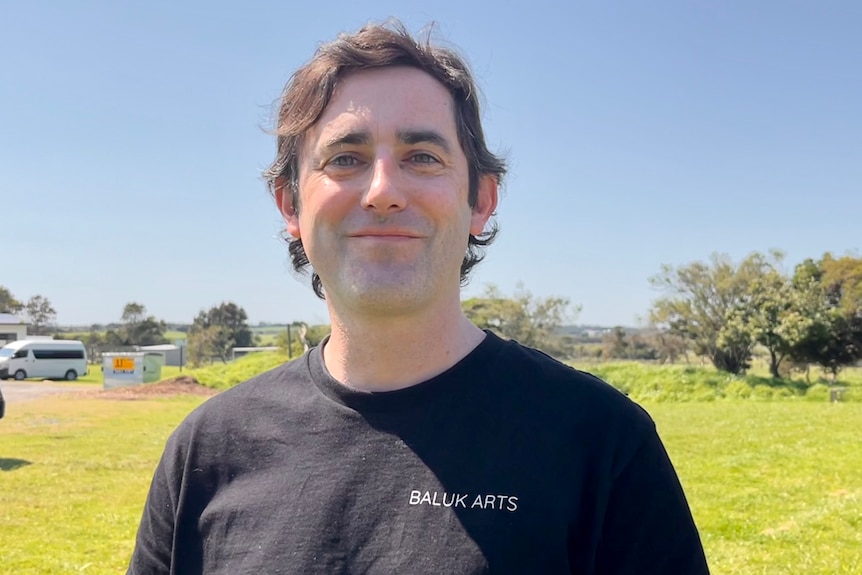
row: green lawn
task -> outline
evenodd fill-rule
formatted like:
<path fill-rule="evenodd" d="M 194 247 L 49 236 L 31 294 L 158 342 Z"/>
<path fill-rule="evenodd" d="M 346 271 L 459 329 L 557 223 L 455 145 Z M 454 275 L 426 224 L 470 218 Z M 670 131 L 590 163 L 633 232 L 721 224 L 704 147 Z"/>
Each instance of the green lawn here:
<path fill-rule="evenodd" d="M 164 334 L 165 339 L 172 343 L 176 340 L 183 340 L 187 339 L 188 334 L 186 332 L 176 331 L 172 331 L 168 330 Z"/>
<path fill-rule="evenodd" d="M 658 426 L 685 487 L 715 574 L 831 574 L 862 574 L 862 403 L 832 404 L 827 403 L 727 401 L 719 403 L 661 404 L 646 405 Z"/>
<path fill-rule="evenodd" d="M 858 555 L 862 545 L 862 403 L 723 401 L 714 402 L 647 403 L 686 489 L 714 574 L 828 575 L 862 573 Z M 165 439 L 180 419 L 203 400 L 199 397 L 129 401 L 54 397 L 10 406 L 0 428 L 0 572 L 26 575 L 89 574 L 121 574 L 125 570 L 149 480 Z"/>
<path fill-rule="evenodd" d="M 155 401 L 115 401 L 53 398 L 7 406 L 7 414 L 0 424 L 0 572 L 19 575 L 84 573 L 93 574 L 123 573 L 131 552 L 136 524 L 153 468 L 169 432 L 190 409 L 201 402 L 200 397 Z"/>

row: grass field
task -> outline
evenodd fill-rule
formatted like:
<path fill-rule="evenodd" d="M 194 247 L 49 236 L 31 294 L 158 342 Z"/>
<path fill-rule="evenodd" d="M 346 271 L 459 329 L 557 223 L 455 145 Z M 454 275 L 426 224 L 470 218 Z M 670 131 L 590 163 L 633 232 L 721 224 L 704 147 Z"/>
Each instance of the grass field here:
<path fill-rule="evenodd" d="M 764 402 L 731 400 L 707 403 L 646 403 L 657 424 L 686 488 L 714 573 L 748 575 L 804 573 L 814 575 L 862 573 L 858 550 L 862 547 L 862 470 L 858 457 L 862 450 L 862 403 Z M 151 474 L 166 437 L 183 416 L 203 400 L 196 398 L 127 401 L 57 397 L 10 406 L 0 428 L 0 572 L 27 575 L 87 573 L 92 574 L 123 574 Z"/>
<path fill-rule="evenodd" d="M 749 575 L 760 574 L 862 574 L 862 466 L 859 459 L 862 452 L 862 404 L 839 404 L 796 402 L 752 402 L 736 400 L 718 403 L 647 404 L 679 472 L 700 529 L 713 573 Z"/>
<path fill-rule="evenodd" d="M 50 398 L 7 406 L 7 416 L 0 423 L 0 574 L 122 573 L 131 551 L 136 521 L 154 464 L 169 432 L 201 398 L 152 401 L 117 401 Z"/>

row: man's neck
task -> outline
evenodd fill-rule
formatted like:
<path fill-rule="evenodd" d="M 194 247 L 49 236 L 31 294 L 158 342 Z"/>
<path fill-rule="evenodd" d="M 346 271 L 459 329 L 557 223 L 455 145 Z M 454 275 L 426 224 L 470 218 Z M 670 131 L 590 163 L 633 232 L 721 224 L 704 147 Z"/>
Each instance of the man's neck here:
<path fill-rule="evenodd" d="M 332 376 L 344 385 L 365 391 L 389 391 L 409 387 L 427 380 L 447 370 L 471 352 L 486 335 L 461 313 L 460 307 L 452 310 L 448 315 L 443 313 L 425 314 L 427 317 L 343 318 L 330 307 L 332 332 L 323 350 L 324 363 Z"/>

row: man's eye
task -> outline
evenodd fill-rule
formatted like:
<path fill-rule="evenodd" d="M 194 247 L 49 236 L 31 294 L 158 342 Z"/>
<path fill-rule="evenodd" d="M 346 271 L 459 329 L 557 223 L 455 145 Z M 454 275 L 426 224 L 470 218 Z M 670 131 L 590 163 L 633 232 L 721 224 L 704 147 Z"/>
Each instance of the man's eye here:
<path fill-rule="evenodd" d="M 433 156 L 429 154 L 425 153 L 418 153 L 411 156 L 411 160 L 415 163 L 422 164 L 432 164 L 439 163 L 437 159 Z"/>
<path fill-rule="evenodd" d="M 334 158 L 329 162 L 330 165 L 338 167 L 353 167 L 358 165 L 358 160 L 354 156 L 346 155 L 342 155 Z"/>

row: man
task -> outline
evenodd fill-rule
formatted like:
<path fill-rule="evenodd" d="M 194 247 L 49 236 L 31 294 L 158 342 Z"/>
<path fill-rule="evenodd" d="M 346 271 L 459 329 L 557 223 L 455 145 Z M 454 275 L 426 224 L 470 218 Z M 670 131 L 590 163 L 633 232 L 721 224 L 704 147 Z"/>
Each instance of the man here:
<path fill-rule="evenodd" d="M 289 252 L 298 271 L 311 264 L 313 289 L 327 302 L 332 328 L 330 337 L 300 358 L 212 398 L 190 415 L 172 435 L 152 481 L 129 573 L 325 573 L 474 574 L 478 573 L 707 574 L 701 543 L 678 480 L 648 414 L 608 385 L 537 352 L 478 329 L 460 312 L 460 285 L 495 233 L 491 218 L 506 165 L 485 147 L 473 79 L 458 55 L 414 40 L 401 26 L 368 26 L 324 46 L 293 77 L 283 93 L 278 122 L 278 154 L 267 178 L 291 238 Z"/>

